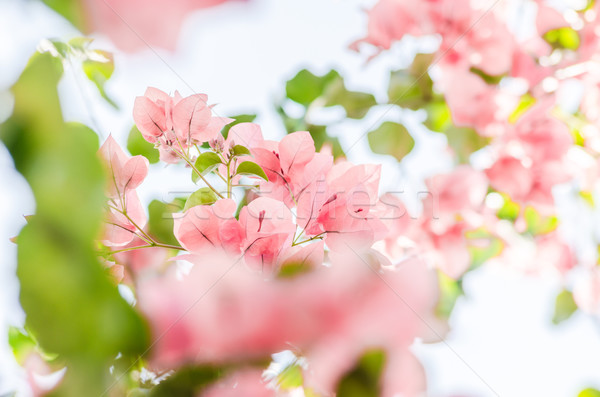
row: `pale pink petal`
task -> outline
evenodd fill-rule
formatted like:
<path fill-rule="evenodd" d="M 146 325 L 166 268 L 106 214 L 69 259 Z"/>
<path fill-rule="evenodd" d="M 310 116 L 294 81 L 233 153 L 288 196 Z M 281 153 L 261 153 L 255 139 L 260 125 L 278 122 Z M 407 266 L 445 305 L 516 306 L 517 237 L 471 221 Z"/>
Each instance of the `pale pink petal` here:
<path fill-rule="evenodd" d="M 192 136 L 201 136 L 204 131 L 207 127 L 211 119 L 211 111 L 207 104 L 208 97 L 203 94 L 196 94 L 180 100 L 173 109 L 173 122 L 174 128 L 180 140 L 187 145 L 190 144 Z"/>
<path fill-rule="evenodd" d="M 167 128 L 166 123 L 165 109 L 150 100 L 148 97 L 143 96 L 141 97 L 136 97 L 133 110 L 133 118 L 138 128 L 146 140 L 152 143 L 156 142 L 156 138 L 161 136 Z"/>
<path fill-rule="evenodd" d="M 284 173 L 288 173 L 293 166 L 302 166 L 311 160 L 315 154 L 315 148 L 313 139 L 309 132 L 305 131 L 296 132 L 286 135 L 279 144 L 279 153 L 281 164 L 281 168 Z"/>

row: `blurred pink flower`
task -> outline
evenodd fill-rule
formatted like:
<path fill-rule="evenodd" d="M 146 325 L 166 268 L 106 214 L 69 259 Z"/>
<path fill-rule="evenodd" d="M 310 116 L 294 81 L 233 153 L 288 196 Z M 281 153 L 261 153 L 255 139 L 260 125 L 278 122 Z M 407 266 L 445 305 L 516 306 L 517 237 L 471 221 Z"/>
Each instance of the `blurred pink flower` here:
<path fill-rule="evenodd" d="M 129 0 L 125 1 L 113 0 L 81 0 L 84 16 L 84 24 L 87 30 L 97 31 L 107 35 L 120 49 L 131 52 L 153 46 L 174 50 L 176 45 L 180 30 L 187 16 L 195 10 L 214 6 L 223 3 L 228 0 L 179 0 L 175 1 L 163 0 Z"/>

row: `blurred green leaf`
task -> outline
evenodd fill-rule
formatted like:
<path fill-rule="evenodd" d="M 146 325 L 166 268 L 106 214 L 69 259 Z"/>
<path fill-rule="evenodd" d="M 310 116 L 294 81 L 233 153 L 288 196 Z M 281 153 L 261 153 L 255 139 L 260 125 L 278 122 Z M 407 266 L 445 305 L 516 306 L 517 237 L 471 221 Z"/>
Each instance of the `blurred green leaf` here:
<path fill-rule="evenodd" d="M 100 50 L 94 50 L 87 52 L 94 56 L 88 56 L 88 58 L 82 62 L 82 67 L 85 74 L 96 86 L 102 97 L 111 105 L 115 108 L 119 107 L 107 94 L 104 87 L 106 82 L 112 75 L 114 71 L 114 61 L 112 53 Z"/>
<path fill-rule="evenodd" d="M 62 16 L 75 26 L 79 31 L 84 31 L 86 27 L 85 20 L 85 16 L 83 8 L 83 2 L 76 0 L 42 0 L 46 5 Z"/>
<path fill-rule="evenodd" d="M 455 280 L 449 277 L 440 271 L 438 271 L 438 278 L 440 291 L 440 295 L 438 303 L 436 307 L 436 314 L 443 319 L 448 319 L 450 316 L 458 298 L 464 295 L 464 291 L 462 287 L 462 280 Z"/>
<path fill-rule="evenodd" d="M 193 207 L 199 205 L 208 205 L 212 204 L 216 202 L 218 198 L 214 191 L 208 187 L 204 187 L 191 194 L 187 201 L 183 210 L 184 212 Z"/>
<path fill-rule="evenodd" d="M 286 367 L 277 377 L 276 381 L 278 386 L 281 390 L 285 391 L 297 388 L 303 386 L 303 378 L 302 369 L 299 364 L 295 363 Z"/>
<path fill-rule="evenodd" d="M 321 106 L 341 106 L 346 110 L 347 117 L 357 119 L 364 117 L 370 108 L 377 104 L 375 97 L 371 94 L 347 90 L 343 79 L 337 71 L 332 70 L 323 76 L 317 76 L 305 69 L 300 71 L 297 75 L 286 83 L 286 92 L 288 98 L 307 107 L 320 98 L 322 101 Z"/>
<path fill-rule="evenodd" d="M 201 173 L 202 177 L 206 175 L 216 168 L 218 165 L 222 164 L 222 160 L 216 153 L 212 152 L 203 152 L 197 158 L 194 165 L 197 171 Z M 195 183 L 201 178 L 194 169 L 192 172 L 192 179 Z"/>
<path fill-rule="evenodd" d="M 596 207 L 595 206 L 595 203 L 593 193 L 590 191 L 585 191 L 581 190 L 583 191 L 579 191 L 579 196 L 592 208 Z"/>
<path fill-rule="evenodd" d="M 470 271 L 484 264 L 488 260 L 501 254 L 504 248 L 504 242 L 484 228 L 479 228 L 477 229 L 468 231 L 464 234 L 468 242 L 468 249 L 471 256 L 471 260 Z"/>
<path fill-rule="evenodd" d="M 555 304 L 555 308 L 552 320 L 553 324 L 557 325 L 571 317 L 573 313 L 577 310 L 577 306 L 574 300 L 571 292 L 565 289 L 558 294 L 556 298 Z"/>
<path fill-rule="evenodd" d="M 514 123 L 532 106 L 535 104 L 536 100 L 530 93 L 525 93 L 521 98 L 516 108 L 509 117 L 509 122 Z"/>
<path fill-rule="evenodd" d="M 470 67 L 470 71 L 480 77 L 486 84 L 491 85 L 495 85 L 499 84 L 503 77 L 506 77 L 503 75 L 493 76 L 486 73 L 482 70 L 475 67 Z"/>
<path fill-rule="evenodd" d="M 280 278 L 292 278 L 296 276 L 310 272 L 313 268 L 305 263 L 299 262 L 291 262 L 289 263 L 284 263 L 281 267 L 277 275 Z"/>
<path fill-rule="evenodd" d="M 378 105 L 375 97 L 371 94 L 347 90 L 341 77 L 330 82 L 323 94 L 325 101 L 325 106 L 333 106 L 340 105 L 346 110 L 347 117 L 355 119 L 363 118 L 372 106 Z"/>
<path fill-rule="evenodd" d="M 415 110 L 423 107 L 433 99 L 433 82 L 428 73 L 428 69 L 434 58 L 434 54 L 417 54 L 410 68 L 408 69 L 403 69 L 391 72 L 388 90 L 388 97 L 389 103 Z"/>
<path fill-rule="evenodd" d="M 315 143 L 315 147 L 317 151 L 320 151 L 325 143 L 331 147 L 332 153 L 335 159 L 346 156 L 337 137 L 332 137 L 327 134 L 327 126 L 315 125 L 309 125 L 307 129 L 310 133 Z"/>
<path fill-rule="evenodd" d="M 8 341 L 11 348 L 14 356 L 17 362 L 22 365 L 26 357 L 30 353 L 36 348 L 37 344 L 31 335 L 27 334 L 25 330 L 21 330 L 15 327 L 10 327 L 8 333 Z"/>
<path fill-rule="evenodd" d="M 385 154 L 394 156 L 400 162 L 413 148 L 415 143 L 414 140 L 407 130 L 403 125 L 393 122 L 388 122 L 383 123 L 376 129 L 368 133 L 368 139 L 371 150 L 375 153 L 380 154 Z"/>
<path fill-rule="evenodd" d="M 296 74 L 293 78 L 286 83 L 286 93 L 288 98 L 298 103 L 308 106 L 319 97 L 323 95 L 328 84 L 336 81 L 340 82 L 341 78 L 338 72 L 332 70 L 323 76 L 317 76 L 305 69 L 303 69 Z"/>
<path fill-rule="evenodd" d="M 529 206 L 524 209 L 524 216 L 527 226 L 527 232 L 534 236 L 546 234 L 551 232 L 555 230 L 558 226 L 558 218 L 554 216 L 543 217 L 534 207 Z"/>
<path fill-rule="evenodd" d="M 257 164 L 253 162 L 249 161 L 245 161 L 240 163 L 237 168 L 236 175 L 244 175 L 257 176 L 265 180 L 269 180 L 268 179 L 263 169 Z"/>
<path fill-rule="evenodd" d="M 498 211 L 496 216 L 500 219 L 504 219 L 513 222 L 518 218 L 520 211 L 520 205 L 517 203 L 511 200 L 509 196 L 503 193 L 502 195 L 504 202 L 502 207 Z"/>
<path fill-rule="evenodd" d="M 358 361 L 355 367 L 342 378 L 338 385 L 336 397 L 379 397 L 381 391 L 380 378 L 385 362 L 385 353 L 380 350 L 373 350 L 365 353 Z"/>
<path fill-rule="evenodd" d="M 89 46 L 93 41 L 93 39 L 88 37 L 74 37 L 68 41 L 68 45 L 77 50 L 83 52 L 85 52 Z"/>
<path fill-rule="evenodd" d="M 560 28 L 554 29 L 547 32 L 543 35 L 544 40 L 549 43 L 552 47 L 556 49 L 560 49 L 577 50 L 580 44 L 580 38 L 578 32 L 573 29 L 569 27 L 562 27 Z"/>
<path fill-rule="evenodd" d="M 150 393 L 150 397 L 194 397 L 199 396 L 201 391 L 212 383 L 221 378 L 224 371 L 218 368 L 206 366 L 207 367 L 189 367 L 181 369 L 153 388 Z"/>
<path fill-rule="evenodd" d="M 173 236 L 173 213 L 177 212 L 183 209 L 177 200 L 168 204 L 154 199 L 148 206 L 149 213 L 148 224 L 148 232 L 162 243 L 179 246 L 177 239 Z"/>
<path fill-rule="evenodd" d="M 578 397 L 600 397 L 600 391 L 596 389 L 592 388 L 588 388 L 586 389 L 581 391 L 578 395 Z"/>
<path fill-rule="evenodd" d="M 468 163 L 469 161 L 470 155 L 486 146 L 490 143 L 491 138 L 481 136 L 473 128 L 461 128 L 452 126 L 444 132 L 447 138 L 449 146 L 452 148 L 460 163 Z"/>
<path fill-rule="evenodd" d="M 136 126 L 134 125 L 130 131 L 127 142 L 127 148 L 131 155 L 141 155 L 147 158 L 151 164 L 157 163 L 159 160 L 160 154 L 153 144 L 145 140 L 140 132 Z"/>
<path fill-rule="evenodd" d="M 96 256 L 93 243 L 99 234 L 103 215 L 105 176 L 97 154 L 99 137 L 84 125 L 63 122 L 56 86 L 63 73 L 61 61 L 46 53 L 34 55 L 12 90 L 15 100 L 13 115 L 0 127 L 0 136 L 11 154 L 17 169 L 30 184 L 36 203 L 36 213 L 18 235 L 18 275 L 20 282 L 20 300 L 26 315 L 27 328 L 33 333 L 41 348 L 60 355 L 69 368 L 63 381 L 54 395 L 77 396 L 103 393 L 111 381 L 108 369 L 117 354 L 136 356 L 146 350 L 149 337 L 147 328 L 139 315 L 122 299 L 114 285 L 110 282 Z"/>
<path fill-rule="evenodd" d="M 426 107 L 427 114 L 427 118 L 424 124 L 429 130 L 436 132 L 444 132 L 453 125 L 450 110 L 448 106 L 444 100 L 440 99 L 435 101 L 430 102 Z"/>

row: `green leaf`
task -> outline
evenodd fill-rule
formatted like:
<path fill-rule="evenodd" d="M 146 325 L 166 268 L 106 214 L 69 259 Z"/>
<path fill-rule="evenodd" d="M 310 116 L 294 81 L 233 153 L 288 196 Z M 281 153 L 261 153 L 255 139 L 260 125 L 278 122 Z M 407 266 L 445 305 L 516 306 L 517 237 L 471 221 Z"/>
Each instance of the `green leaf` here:
<path fill-rule="evenodd" d="M 411 66 L 408 70 L 404 69 L 391 72 L 388 90 L 388 95 L 389 103 L 415 110 L 422 107 L 433 99 L 433 82 L 428 73 L 428 69 L 434 57 L 434 54 L 417 54 Z"/>
<path fill-rule="evenodd" d="M 512 200 L 507 195 L 503 194 L 502 195 L 504 202 L 503 206 L 498 210 L 497 215 L 498 219 L 504 219 L 513 222 L 517 219 L 520 212 L 520 205 Z"/>
<path fill-rule="evenodd" d="M 173 213 L 177 212 L 183 209 L 176 198 L 173 203 L 165 203 L 154 199 L 148 206 L 149 213 L 148 226 L 148 232 L 159 241 L 167 244 L 180 246 L 173 234 Z"/>
<path fill-rule="evenodd" d="M 579 196 L 592 208 L 596 207 L 595 206 L 595 203 L 593 193 L 590 191 L 579 191 Z"/>
<path fill-rule="evenodd" d="M 577 310 L 577 306 L 574 300 L 571 292 L 565 289 L 558 294 L 556 298 L 555 304 L 555 308 L 552 320 L 553 324 L 557 325 L 571 317 L 573 313 Z"/>
<path fill-rule="evenodd" d="M 42 0 L 46 5 L 65 18 L 79 30 L 82 31 L 86 30 L 87 23 L 85 23 L 86 19 L 85 14 L 83 8 L 83 3 L 77 0 Z"/>
<path fill-rule="evenodd" d="M 297 262 L 289 262 L 291 263 L 286 263 L 282 265 L 277 275 L 280 278 L 293 278 L 299 275 L 307 273 L 313 270 L 313 268 L 305 263 Z"/>
<path fill-rule="evenodd" d="M 8 340 L 9 344 L 18 363 L 22 365 L 24 361 L 28 354 L 36 348 L 37 344 L 33 338 L 25 331 L 19 329 L 15 327 L 10 327 L 8 333 Z"/>
<path fill-rule="evenodd" d="M 26 327 L 45 351 L 58 354 L 69 368 L 55 395 L 66 396 L 101 395 L 109 385 L 109 367 L 119 352 L 124 356 L 137 356 L 143 353 L 148 345 L 149 333 L 142 319 L 121 296 L 107 276 L 94 251 L 94 242 L 101 230 L 105 199 L 106 176 L 97 154 L 99 137 L 84 125 L 63 122 L 56 86 L 63 73 L 61 62 L 47 53 L 34 55 L 12 90 L 15 100 L 13 115 L 0 127 L 0 137 L 10 152 L 16 168 L 25 178 L 31 187 L 36 203 L 36 213 L 22 230 L 18 238 L 17 274 L 20 282 L 20 302 L 26 314 Z"/>
<path fill-rule="evenodd" d="M 203 367 L 189 367 L 180 369 L 174 374 L 170 376 L 151 390 L 150 397 L 170 397 L 174 396 L 181 397 L 192 397 L 199 396 L 204 388 L 221 378 L 224 374 L 224 370 L 214 367 L 205 366 Z"/>
<path fill-rule="evenodd" d="M 233 154 L 236 156 L 250 155 L 251 154 L 249 149 L 244 146 L 240 145 L 235 145 L 233 148 Z"/>
<path fill-rule="evenodd" d="M 549 43 L 552 47 L 556 49 L 560 49 L 577 50 L 580 44 L 580 38 L 578 32 L 573 29 L 569 27 L 562 27 L 560 28 L 554 29 L 547 32 L 543 35 L 544 40 Z"/>
<path fill-rule="evenodd" d="M 205 176 L 221 164 L 222 164 L 222 160 L 216 153 L 212 152 L 202 152 L 198 157 L 194 165 L 197 171 L 201 173 L 202 176 Z M 192 181 L 197 182 L 200 178 L 194 170 L 192 173 Z"/>
<path fill-rule="evenodd" d="M 286 391 L 294 389 L 303 386 L 303 377 L 302 370 L 301 366 L 295 363 L 288 366 L 278 375 L 276 380 L 278 387 L 282 390 Z"/>
<path fill-rule="evenodd" d="M 482 265 L 488 260 L 501 254 L 504 248 L 504 242 L 499 238 L 482 227 L 477 229 L 468 231 L 465 234 L 468 244 L 468 249 L 471 256 L 471 262 L 470 271 Z"/>
<path fill-rule="evenodd" d="M 453 126 L 450 109 L 447 104 L 443 99 L 438 99 L 440 100 L 433 101 L 426 106 L 427 118 L 424 124 L 429 130 L 436 132 L 444 132 L 448 129 Z"/>
<path fill-rule="evenodd" d="M 339 73 L 333 70 L 332 70 L 323 76 L 317 76 L 305 69 L 303 69 L 296 74 L 293 78 L 286 83 L 286 93 L 288 98 L 298 103 L 308 106 L 325 92 L 327 85 L 333 82 L 342 80 Z"/>
<path fill-rule="evenodd" d="M 93 39 L 88 37 L 74 37 L 68 41 L 68 45 L 77 50 L 83 52 L 85 52 L 89 46 L 93 41 Z"/>
<path fill-rule="evenodd" d="M 506 77 L 503 75 L 495 75 L 497 76 L 490 75 L 486 73 L 482 70 L 475 67 L 470 67 L 470 71 L 480 77 L 486 84 L 491 85 L 495 85 L 499 84 L 503 77 Z"/>
<path fill-rule="evenodd" d="M 380 378 L 385 362 L 385 353 L 380 350 L 373 350 L 365 353 L 358 361 L 355 367 L 344 376 L 339 383 L 337 389 L 336 397 L 379 397 L 381 391 Z"/>
<path fill-rule="evenodd" d="M 154 145 L 144 139 L 138 128 L 134 125 L 130 131 L 127 142 L 127 148 L 131 155 L 141 155 L 147 158 L 151 164 L 157 163 L 159 161 L 160 155 L 159 151 L 156 149 Z"/>
<path fill-rule="evenodd" d="M 88 53 L 95 55 L 93 59 L 88 56 L 88 58 L 82 62 L 82 67 L 85 74 L 96 86 L 102 97 L 111 105 L 115 108 L 118 108 L 117 104 L 108 96 L 105 90 L 105 83 L 112 75 L 114 71 L 114 61 L 112 53 L 100 50 L 94 50 Z"/>
<path fill-rule="evenodd" d="M 368 139 L 371 149 L 374 153 L 392 155 L 400 162 L 414 147 L 414 140 L 405 127 L 400 124 L 392 122 L 385 122 L 375 130 L 368 133 Z"/>
<path fill-rule="evenodd" d="M 509 117 L 509 123 L 515 123 L 529 108 L 535 104 L 536 100 L 530 93 L 525 93 L 521 98 L 519 103 L 516 108 Z"/>
<path fill-rule="evenodd" d="M 300 71 L 297 75 L 286 83 L 286 92 L 288 98 L 307 107 L 319 98 L 322 100 L 321 106 L 341 106 L 346 110 L 347 117 L 357 119 L 364 117 L 370 108 L 377 104 L 375 97 L 371 94 L 347 90 L 343 79 L 337 71 L 333 70 L 322 76 L 317 76 L 305 69 Z"/>
<path fill-rule="evenodd" d="M 462 280 L 455 280 L 449 277 L 440 271 L 438 271 L 438 278 L 440 291 L 440 295 L 436 309 L 436 314 L 443 319 L 448 319 L 459 297 L 464 295 L 464 291 L 462 287 Z"/>
<path fill-rule="evenodd" d="M 345 154 L 337 137 L 332 137 L 327 134 L 327 127 L 320 125 L 310 125 L 303 129 L 309 131 L 315 143 L 315 147 L 317 151 L 320 151 L 325 144 L 330 145 L 334 158 L 345 157 Z M 297 130 L 303 130 L 302 128 Z"/>
<path fill-rule="evenodd" d="M 244 161 L 238 165 L 236 173 L 238 175 L 244 175 L 257 176 L 265 180 L 269 180 L 268 179 L 263 169 L 257 164 L 253 162 L 249 161 Z"/>
<path fill-rule="evenodd" d="M 199 205 L 209 205 L 214 203 L 219 199 L 213 190 L 207 187 L 204 187 L 191 194 L 187 201 L 183 210 L 184 212 L 193 207 Z"/>
<path fill-rule="evenodd" d="M 469 161 L 470 155 L 486 146 L 491 142 L 491 138 L 480 136 L 474 129 L 457 127 L 452 126 L 444 132 L 447 138 L 449 146 L 452 148 L 460 163 L 468 163 Z"/>
<path fill-rule="evenodd" d="M 67 59 L 69 55 L 71 52 L 71 47 L 67 44 L 57 40 L 50 40 L 50 41 L 62 59 Z"/>
<path fill-rule="evenodd" d="M 600 391 L 596 389 L 592 388 L 588 388 L 586 389 L 581 391 L 578 395 L 578 397 L 600 397 Z"/>
<path fill-rule="evenodd" d="M 257 115 L 255 114 L 241 114 L 243 115 L 230 116 L 230 118 L 234 119 L 234 121 L 224 126 L 222 130 L 221 129 L 221 133 L 226 139 L 228 136 L 228 134 L 231 128 L 236 125 L 241 123 L 248 122 L 252 122 L 256 119 Z"/>
<path fill-rule="evenodd" d="M 558 226 L 558 219 L 556 216 L 542 217 L 539 213 L 534 207 L 529 206 L 524 209 L 524 216 L 527 226 L 527 232 L 534 236 L 546 234 L 551 232 L 555 230 Z"/>
<path fill-rule="evenodd" d="M 349 118 L 358 119 L 363 118 L 367 113 L 371 107 L 377 105 L 377 102 L 375 98 L 372 94 L 347 90 L 343 80 L 341 77 L 333 81 L 328 85 L 322 96 L 325 98 L 325 106 L 333 106 L 340 105 L 345 109 L 346 113 Z"/>

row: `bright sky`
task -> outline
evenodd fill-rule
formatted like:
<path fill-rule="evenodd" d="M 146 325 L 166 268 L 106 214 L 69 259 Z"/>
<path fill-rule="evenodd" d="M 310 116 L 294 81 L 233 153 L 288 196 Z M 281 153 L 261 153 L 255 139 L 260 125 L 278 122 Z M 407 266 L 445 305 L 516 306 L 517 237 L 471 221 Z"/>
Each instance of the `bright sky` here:
<path fill-rule="evenodd" d="M 158 49 L 159 57 L 148 49 L 135 55 L 116 54 L 116 73 L 106 89 L 121 106 L 121 112 L 115 112 L 98 97 L 92 86 L 68 70 L 60 87 L 66 119 L 86 122 L 105 137 L 110 133 L 123 144 L 132 124 L 131 113 L 133 98 L 151 86 L 188 95 L 194 92 L 206 93 L 220 116 L 256 111 L 265 136 L 279 138 L 284 132 L 272 104 L 283 95 L 283 83 L 304 66 L 319 74 L 336 67 L 345 77 L 349 89 L 370 91 L 383 101 L 390 69 L 407 65 L 417 46 L 407 41 L 396 46 L 388 53 L 366 64 L 364 56 L 349 51 L 346 47 L 366 30 L 366 18 L 363 12 L 373 1 L 347 0 L 252 0 L 247 3 L 233 3 L 194 14 L 185 22 L 177 51 L 173 54 Z M 451 319 L 452 330 L 444 343 L 416 346 L 415 351 L 421 359 L 429 376 L 429 395 L 434 397 L 465 396 L 574 396 L 582 388 L 592 385 L 599 387 L 600 327 L 592 319 L 578 313 L 569 322 L 557 327 L 551 325 L 553 299 L 560 287 L 553 277 L 535 279 L 518 276 L 504 269 L 490 268 L 470 273 L 465 280 L 466 298 L 460 300 Z M 348 155 L 355 162 L 378 162 L 383 164 L 383 190 L 401 191 L 408 202 L 414 202 L 423 177 L 448 168 L 450 159 L 442 153 L 446 138 L 426 132 L 419 124 L 419 114 L 378 106 L 364 120 L 346 122 L 332 129 L 347 149 L 360 139 Z M 39 41 L 47 36 L 66 40 L 76 34 L 71 27 L 36 1 L 0 0 L 0 122 L 6 117 L 10 96 L 2 92 L 14 82 Z M 22 215 L 34 213 L 34 203 L 25 181 L 17 174 L 4 147 L 0 147 L 0 326 L 23 323 L 24 318 L 18 307 L 18 287 L 14 276 L 16 249 L 7 239 L 17 234 L 24 221 Z M 418 142 L 413 152 L 399 167 L 394 159 L 370 154 L 364 134 L 384 120 L 397 119 L 404 120 Z M 189 172 L 173 166 L 152 165 L 151 178 L 140 189 L 141 198 L 148 203 L 151 198 L 167 199 L 175 191 L 190 191 Z M 14 387 L 18 378 L 5 341 L 0 341 L 0 395 Z M 111 44 L 98 37 L 96 48 L 112 50 Z M 326 119 L 336 116 L 338 110 L 332 109 L 317 116 Z"/>

